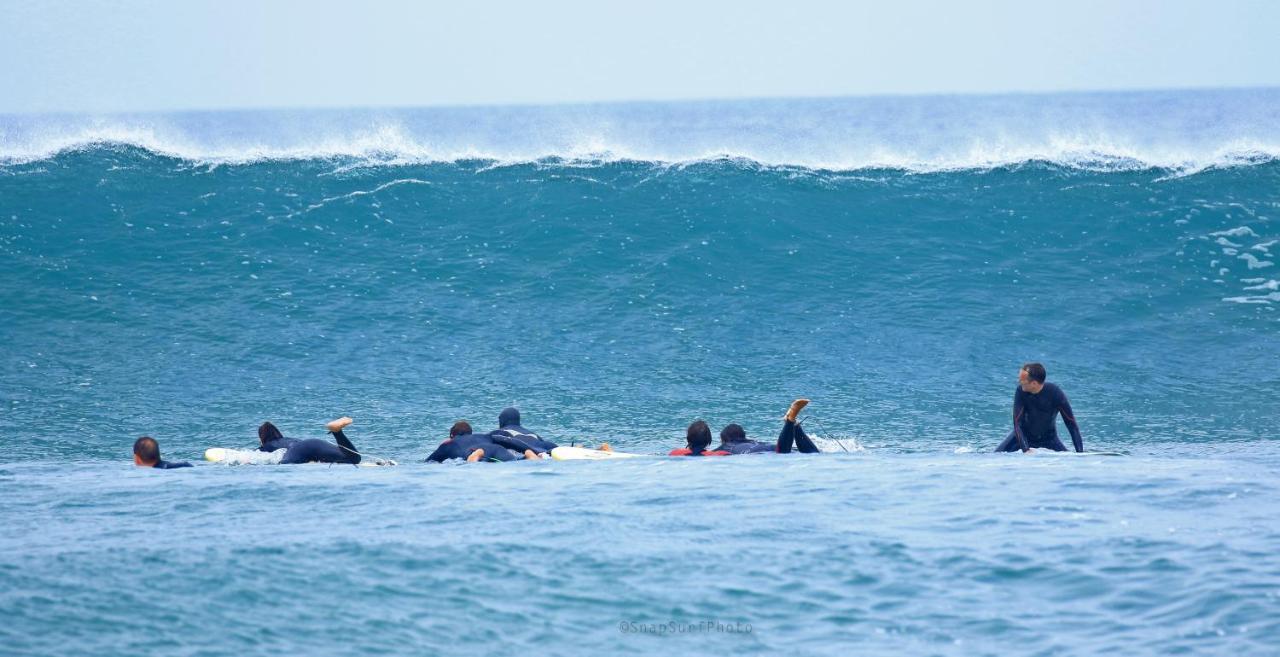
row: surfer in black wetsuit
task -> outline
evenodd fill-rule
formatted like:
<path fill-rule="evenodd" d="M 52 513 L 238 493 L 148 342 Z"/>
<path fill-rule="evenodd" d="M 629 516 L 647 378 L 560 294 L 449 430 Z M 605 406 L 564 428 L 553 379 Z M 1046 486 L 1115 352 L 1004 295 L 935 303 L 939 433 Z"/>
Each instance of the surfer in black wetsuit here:
<path fill-rule="evenodd" d="M 771 443 L 747 439 L 744 428 L 737 424 L 727 425 L 720 433 L 721 443 L 714 450 L 733 455 L 764 453 L 790 453 L 794 444 L 795 449 L 802 453 L 819 453 L 820 450 L 799 424 L 794 421 L 794 416 L 789 408 L 788 415 L 790 419 L 784 418 L 784 425 L 776 442 Z M 807 400 L 798 400 L 799 406 L 795 412 L 807 404 Z"/>
<path fill-rule="evenodd" d="M 496 443 L 519 453 L 529 450 L 533 451 L 540 459 L 558 446 L 552 442 L 544 440 L 537 434 L 522 427 L 519 410 L 513 407 L 508 407 L 499 414 L 499 428 L 488 435 Z"/>
<path fill-rule="evenodd" d="M 470 424 L 464 421 L 458 421 L 451 427 L 449 438 L 442 442 L 432 454 L 427 457 L 424 461 L 441 463 L 453 459 L 461 459 L 470 462 L 489 461 L 496 462 L 517 460 L 521 458 L 530 459 L 537 459 L 541 457 L 531 449 L 526 449 L 521 453 L 508 448 L 494 441 L 491 434 L 475 434 Z"/>
<path fill-rule="evenodd" d="M 687 447 L 669 452 L 673 456 L 721 456 L 760 453 L 790 453 L 793 447 L 802 453 L 820 453 L 819 449 L 796 421 L 799 412 L 810 402 L 806 399 L 797 399 L 792 404 L 784 417 L 784 425 L 775 444 L 747 439 L 744 428 L 737 424 L 727 425 L 720 433 L 721 443 L 713 450 L 706 450 L 710 443 L 710 431 L 705 422 L 700 420 L 691 425 L 687 432 Z"/>
<path fill-rule="evenodd" d="M 295 464 L 315 462 L 328 463 L 359 464 L 362 456 L 343 432 L 344 428 L 352 423 L 352 418 L 344 417 L 327 423 L 326 427 L 336 440 L 336 445 L 321 439 L 301 439 L 287 438 L 270 422 L 263 422 L 258 431 L 261 444 L 258 451 L 271 452 L 281 449 L 286 450 L 280 464 Z"/>
<path fill-rule="evenodd" d="M 1065 393 L 1055 384 L 1045 382 L 1047 372 L 1041 363 L 1025 363 L 1019 372 L 1019 386 L 1015 391 L 1013 409 L 1013 430 L 996 449 L 997 452 L 1030 451 L 1036 448 L 1043 448 L 1055 451 L 1068 451 L 1058 436 L 1055 417 L 1059 412 L 1070 433 L 1076 452 L 1083 452 L 1083 440 L 1072 410 Z"/>
<path fill-rule="evenodd" d="M 160 453 L 157 441 L 150 437 L 144 436 L 136 440 L 133 447 L 134 462 L 136 466 L 160 469 L 171 469 L 193 467 L 187 462 L 173 462 L 165 461 L 160 458 Z"/>

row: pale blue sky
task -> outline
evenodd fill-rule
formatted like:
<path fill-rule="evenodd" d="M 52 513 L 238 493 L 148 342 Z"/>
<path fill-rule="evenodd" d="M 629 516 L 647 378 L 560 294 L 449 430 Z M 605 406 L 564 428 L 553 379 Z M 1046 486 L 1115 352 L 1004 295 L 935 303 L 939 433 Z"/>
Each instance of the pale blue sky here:
<path fill-rule="evenodd" d="M 1280 86 L 1280 3 L 1263 0 L 972 1 L 816 2 L 573 1 L 432 3 L 367 0 L 363 2 L 231 0 L 81 2 L 0 0 L 0 112 L 85 111 L 89 112 L 235 108 L 409 106 L 719 98 L 1260 86 Z"/>

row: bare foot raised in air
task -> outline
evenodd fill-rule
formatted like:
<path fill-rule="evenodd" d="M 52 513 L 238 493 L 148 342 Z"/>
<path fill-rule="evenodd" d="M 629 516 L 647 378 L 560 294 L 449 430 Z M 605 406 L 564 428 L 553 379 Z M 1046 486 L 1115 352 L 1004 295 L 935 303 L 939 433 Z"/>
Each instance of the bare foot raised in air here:
<path fill-rule="evenodd" d="M 784 420 L 791 422 L 795 421 L 800 411 L 809 404 L 810 400 L 802 398 L 793 401 L 784 417 Z"/>
<path fill-rule="evenodd" d="M 326 424 L 327 430 L 332 433 L 335 433 L 343 429 L 353 423 L 352 418 L 344 416 L 340 418 L 333 420 Z"/>

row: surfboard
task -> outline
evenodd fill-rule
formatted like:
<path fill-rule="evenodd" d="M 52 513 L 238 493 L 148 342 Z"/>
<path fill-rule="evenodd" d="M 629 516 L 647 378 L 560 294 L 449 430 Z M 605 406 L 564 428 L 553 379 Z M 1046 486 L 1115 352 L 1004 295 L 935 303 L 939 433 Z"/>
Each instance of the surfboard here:
<path fill-rule="evenodd" d="M 284 455 L 286 450 L 282 449 L 271 452 L 264 452 L 257 450 L 245 450 L 213 447 L 205 450 L 204 457 L 207 461 L 229 465 L 256 465 L 279 464 Z M 398 465 L 394 460 L 364 457 L 358 465 L 362 467 L 376 467 Z"/>
<path fill-rule="evenodd" d="M 597 460 L 620 459 L 640 457 L 645 455 L 613 451 L 603 451 L 595 449 L 567 446 L 560 446 L 551 450 L 551 457 L 556 460 Z"/>
<path fill-rule="evenodd" d="M 1037 449 L 1029 455 L 1064 456 L 1082 457 L 1093 456 L 1127 456 L 1123 453 L 1114 451 L 1094 451 L 1078 452 L 1070 451 L 1058 452 L 1046 449 Z"/>
<path fill-rule="evenodd" d="M 277 450 L 273 452 L 264 452 L 257 450 L 245 450 L 214 447 L 205 450 L 204 459 L 210 462 L 231 465 L 270 464 L 279 464 L 286 450 Z"/>

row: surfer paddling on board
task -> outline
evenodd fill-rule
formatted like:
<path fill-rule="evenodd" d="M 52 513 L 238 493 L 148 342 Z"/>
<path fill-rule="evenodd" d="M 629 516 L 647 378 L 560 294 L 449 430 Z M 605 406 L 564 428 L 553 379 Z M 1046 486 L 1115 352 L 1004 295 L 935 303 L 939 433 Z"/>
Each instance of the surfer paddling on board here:
<path fill-rule="evenodd" d="M 1046 382 L 1046 371 L 1043 365 L 1037 362 L 1031 362 L 1023 365 L 1019 372 L 1019 384 L 1014 394 L 1013 413 L 1013 430 L 994 451 L 999 452 L 1010 452 L 1018 450 L 1028 453 L 1039 447 L 1056 451 L 1068 451 L 1058 436 L 1055 417 L 1059 412 L 1070 433 L 1076 452 L 1083 452 L 1083 440 L 1072 410 L 1065 393 L 1055 384 Z"/>
<path fill-rule="evenodd" d="M 450 429 L 449 438 L 442 442 L 434 452 L 426 458 L 427 462 L 442 462 L 453 459 L 461 459 L 471 463 L 481 461 L 492 462 L 517 460 L 521 458 L 535 460 L 541 458 L 533 449 L 526 448 L 521 452 L 515 451 L 494 441 L 492 434 L 475 434 L 470 424 L 465 421 L 458 421 Z"/>
<path fill-rule="evenodd" d="M 169 462 L 161 459 L 158 441 L 148 436 L 143 436 L 136 440 L 133 447 L 133 455 L 135 466 L 159 469 L 171 469 L 193 467 L 187 462 Z"/>
<path fill-rule="evenodd" d="M 746 439 L 745 431 L 740 425 L 730 424 L 721 431 L 721 444 L 713 450 L 707 450 L 712 440 L 710 429 L 705 421 L 697 420 L 688 427 L 686 436 L 687 447 L 670 451 L 670 456 L 724 456 L 740 454 L 765 453 L 790 453 L 794 448 L 802 453 L 820 453 L 819 449 L 796 421 L 799 412 L 809 403 L 809 399 L 797 399 L 792 403 L 784 417 L 784 425 L 775 444 Z"/>
<path fill-rule="evenodd" d="M 278 428 L 270 422 L 264 422 L 258 429 L 260 444 L 259 451 L 271 452 L 281 449 L 286 450 L 280 464 L 295 464 L 316 462 L 325 463 L 360 464 L 362 456 L 342 431 L 354 421 L 348 417 L 343 417 L 327 423 L 326 428 L 335 438 L 337 445 L 321 439 L 297 439 L 284 437 Z"/>
<path fill-rule="evenodd" d="M 489 434 L 492 441 L 518 453 L 532 451 L 540 458 L 544 457 L 559 445 L 555 443 L 544 440 L 537 434 L 524 428 L 521 424 L 521 418 L 519 410 L 513 407 L 509 407 L 500 412 L 499 419 L 499 428 Z"/>

